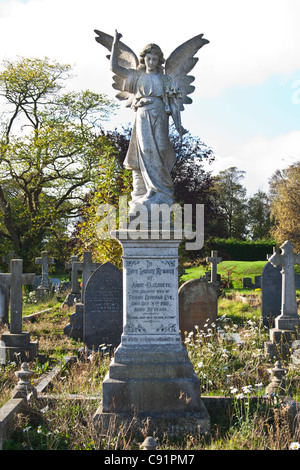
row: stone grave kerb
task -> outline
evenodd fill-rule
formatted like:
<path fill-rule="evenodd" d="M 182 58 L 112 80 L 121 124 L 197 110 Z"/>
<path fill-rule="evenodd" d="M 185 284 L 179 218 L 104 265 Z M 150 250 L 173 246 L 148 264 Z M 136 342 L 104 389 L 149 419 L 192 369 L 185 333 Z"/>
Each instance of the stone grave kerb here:
<path fill-rule="evenodd" d="M 49 274 L 49 264 L 54 264 L 54 258 L 48 256 L 48 252 L 46 251 L 42 251 L 41 256 L 42 257 L 39 257 L 35 258 L 35 264 L 40 265 L 42 269 L 41 284 L 38 289 L 45 290 L 49 290 L 51 286 L 50 287 Z"/>
<path fill-rule="evenodd" d="M 217 283 L 217 265 L 222 262 L 223 259 L 220 257 L 218 257 L 218 252 L 216 251 L 211 251 L 211 255 L 210 257 L 206 257 L 206 262 L 212 263 L 211 264 L 211 282 Z"/>

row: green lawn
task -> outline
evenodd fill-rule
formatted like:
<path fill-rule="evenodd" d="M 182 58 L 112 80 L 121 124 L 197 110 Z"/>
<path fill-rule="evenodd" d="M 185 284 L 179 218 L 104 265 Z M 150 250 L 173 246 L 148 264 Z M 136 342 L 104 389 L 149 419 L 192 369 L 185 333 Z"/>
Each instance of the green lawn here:
<path fill-rule="evenodd" d="M 222 280 L 231 280 L 233 288 L 237 289 L 241 289 L 243 285 L 243 278 L 247 277 L 251 278 L 254 284 L 254 279 L 256 275 L 261 275 L 263 268 L 268 261 L 255 261 L 251 262 L 247 261 L 235 261 L 231 260 L 229 261 L 224 261 L 218 265 L 217 271 L 221 276 Z M 197 267 L 191 267 L 185 269 L 186 274 L 181 277 L 181 280 L 186 281 L 197 278 L 203 276 L 205 272 L 210 270 L 210 264 L 205 265 Z"/>

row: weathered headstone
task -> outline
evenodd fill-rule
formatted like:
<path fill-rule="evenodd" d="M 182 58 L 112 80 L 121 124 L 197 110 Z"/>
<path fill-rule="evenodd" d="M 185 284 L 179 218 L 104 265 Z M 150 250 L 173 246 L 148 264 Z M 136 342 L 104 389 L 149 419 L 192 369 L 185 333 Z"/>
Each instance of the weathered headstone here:
<path fill-rule="evenodd" d="M 265 343 L 265 350 L 272 348 L 272 343 L 277 351 L 280 346 L 281 353 L 285 355 L 289 352 L 292 341 L 296 339 L 300 329 L 300 320 L 297 309 L 295 282 L 295 277 L 294 264 L 300 264 L 300 253 L 294 255 L 293 246 L 289 241 L 285 241 L 281 247 L 281 254 L 278 252 L 273 253 L 273 255 L 268 258 L 270 263 L 276 267 L 281 267 L 282 281 L 282 289 L 281 311 L 280 315 L 275 318 L 275 327 L 270 330 L 270 342 Z"/>
<path fill-rule="evenodd" d="M 252 282 L 252 279 L 250 278 L 243 278 L 243 288 L 248 288 L 252 289 L 254 286 Z"/>
<path fill-rule="evenodd" d="M 20 356 L 20 361 L 32 360 L 37 353 L 37 342 L 30 342 L 30 334 L 22 331 L 22 285 L 33 285 L 35 277 L 35 274 L 23 274 L 23 260 L 18 259 L 16 260 L 11 260 L 11 264 L 10 273 L 0 273 L 0 282 L 10 287 L 10 331 L 2 334 L 0 346 L 0 363 L 5 364 L 7 361 L 16 360 L 16 353 Z"/>
<path fill-rule="evenodd" d="M 84 335 L 83 342 L 88 348 L 97 350 L 100 345 L 105 344 L 115 348 L 120 344 L 123 327 L 123 281 L 122 272 L 112 264 L 107 262 L 96 269 L 90 277 L 87 283 L 85 290 L 84 317 Z"/>
<path fill-rule="evenodd" d="M 80 289 L 79 276 L 78 276 L 80 271 L 79 266 L 74 264 L 79 261 L 78 260 L 78 256 L 77 255 L 73 255 L 69 261 L 65 266 L 66 270 L 71 272 L 70 273 L 71 289 L 71 294 L 72 294 L 78 297 L 80 293 Z"/>
<path fill-rule="evenodd" d="M 205 330 L 205 325 L 207 324 L 209 328 L 211 324 L 216 321 L 217 317 L 218 299 L 218 292 L 213 283 L 207 282 L 201 279 L 194 279 L 186 282 L 179 287 L 179 328 L 181 332 L 181 336 L 183 341 L 186 332 L 188 333 L 192 331 L 196 333 L 195 325 L 201 330 Z"/>
<path fill-rule="evenodd" d="M 79 256 L 75 255 L 71 257 L 71 258 L 65 265 L 65 269 L 70 272 L 69 278 L 70 280 L 71 286 L 71 290 L 66 297 L 65 301 L 63 302 L 62 307 L 71 307 L 75 304 L 73 303 L 80 301 L 81 297 L 80 290 L 80 286 L 79 282 L 78 277 L 79 270 L 75 267 L 74 262 L 78 262 L 78 257 Z"/>
<path fill-rule="evenodd" d="M 5 284 L 0 281 L 0 324 L 6 324 L 8 323 L 9 305 L 9 292 L 8 288 Z"/>
<path fill-rule="evenodd" d="M 222 258 L 220 257 L 218 257 L 218 252 L 216 251 L 211 251 L 211 256 L 206 258 L 206 262 L 210 262 L 211 264 L 211 282 L 218 282 L 217 271 L 217 265 L 222 262 Z"/>
<path fill-rule="evenodd" d="M 78 261 L 73 261 L 72 266 L 72 270 L 76 277 L 78 271 L 82 272 L 81 295 L 80 302 L 76 303 L 75 309 L 74 313 L 70 315 L 70 322 L 64 329 L 64 334 L 73 338 L 77 340 L 83 340 L 83 327 L 85 288 L 87 283 L 90 276 L 102 263 L 94 263 L 92 260 L 92 252 L 84 250 L 82 262 Z"/>
<path fill-rule="evenodd" d="M 41 254 L 41 257 L 35 258 L 35 264 L 40 265 L 41 265 L 42 271 L 41 279 L 41 283 L 37 290 L 42 293 L 43 292 L 49 291 L 51 289 L 51 285 L 49 279 L 49 264 L 54 264 L 54 258 L 48 256 L 48 252 L 44 250 Z"/>
<path fill-rule="evenodd" d="M 257 275 L 259 276 L 255 276 L 255 280 L 254 285 L 255 289 L 260 289 L 261 287 L 261 275 Z"/>
<path fill-rule="evenodd" d="M 281 286 L 282 282 L 281 267 L 275 267 L 269 262 L 264 266 L 261 277 L 261 281 L 262 319 L 264 325 L 269 328 L 273 326 L 275 318 L 279 316 L 281 312 L 281 303 L 282 291 Z"/>

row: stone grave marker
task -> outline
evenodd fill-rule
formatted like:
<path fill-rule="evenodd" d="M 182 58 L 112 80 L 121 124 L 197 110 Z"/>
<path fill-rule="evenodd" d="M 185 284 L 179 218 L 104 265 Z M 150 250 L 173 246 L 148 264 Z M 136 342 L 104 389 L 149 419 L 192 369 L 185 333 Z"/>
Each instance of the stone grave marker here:
<path fill-rule="evenodd" d="M 281 254 L 277 251 L 271 256 L 268 259 L 273 266 L 281 268 L 282 280 L 281 311 L 280 315 L 275 318 L 275 327 L 270 330 L 270 342 L 265 343 L 265 349 L 272 350 L 272 345 L 274 345 L 273 351 L 280 347 L 281 351 L 286 356 L 290 350 L 290 346 L 296 335 L 299 334 L 300 324 L 300 320 L 297 309 L 294 265 L 296 264 L 300 265 L 300 252 L 294 255 L 293 246 L 289 241 L 285 241 L 281 247 Z"/>
<path fill-rule="evenodd" d="M 9 293 L 8 288 L 5 284 L 0 281 L 0 324 L 6 324 L 8 323 L 9 305 Z"/>
<path fill-rule="evenodd" d="M 85 290 L 84 317 L 84 336 L 83 340 L 86 346 L 91 349 L 97 350 L 100 344 L 110 345 L 114 348 L 120 344 L 123 327 L 123 281 L 122 272 L 115 266 L 111 263 L 107 262 L 96 269 L 90 277 L 87 283 Z"/>
<path fill-rule="evenodd" d="M 64 327 L 64 334 L 73 338 L 77 340 L 83 340 L 83 324 L 84 306 L 85 288 L 87 283 L 90 276 L 102 263 L 94 263 L 92 260 L 92 252 L 84 250 L 82 262 L 78 261 L 73 261 L 72 266 L 72 270 L 76 277 L 78 272 L 82 272 L 82 278 L 81 293 L 80 302 L 76 303 L 75 308 L 75 312 L 70 315 L 70 323 Z"/>
<path fill-rule="evenodd" d="M 54 264 L 54 258 L 48 256 L 48 252 L 44 250 L 41 254 L 41 257 L 35 258 L 35 264 L 40 265 L 41 265 L 42 270 L 41 283 L 37 290 L 40 292 L 49 291 L 51 288 L 51 284 L 49 278 L 49 264 Z"/>
<path fill-rule="evenodd" d="M 276 267 L 269 262 L 264 266 L 261 277 L 261 281 L 262 317 L 263 324 L 267 327 L 272 327 L 274 323 L 275 318 L 279 316 L 281 312 L 281 300 L 282 294 L 281 285 L 282 281 L 281 268 L 280 266 Z"/>
<path fill-rule="evenodd" d="M 70 271 L 71 291 L 67 296 L 64 303 L 63 302 L 63 306 L 67 306 L 70 307 L 74 305 L 75 301 L 77 302 L 81 299 L 80 288 L 78 277 L 79 270 L 74 263 L 78 261 L 78 257 L 79 256 L 75 255 L 71 257 L 71 258 L 65 265 L 65 270 Z"/>
<path fill-rule="evenodd" d="M 33 359 L 37 353 L 37 342 L 30 342 L 30 334 L 22 331 L 22 285 L 34 285 L 35 274 L 23 273 L 23 260 L 19 259 L 11 260 L 10 267 L 10 273 L 0 273 L 0 282 L 10 287 L 10 331 L 2 334 L 0 345 L 0 363 L 5 365 L 6 361 L 16 360 L 16 353 L 20 356 L 20 361 L 33 360 Z"/>
<path fill-rule="evenodd" d="M 121 342 L 115 352 L 102 386 L 102 401 L 94 416 L 94 425 L 96 429 L 107 429 L 113 419 L 117 430 L 123 421 L 134 422 L 133 432 L 140 429 L 147 420 L 148 434 L 178 436 L 187 433 L 191 434 L 208 432 L 210 425 L 210 418 L 201 399 L 200 382 L 194 371 L 186 350 L 182 344 L 179 329 L 178 290 L 178 247 L 181 240 L 175 238 L 175 232 L 166 240 L 164 231 L 151 232 L 151 239 L 147 230 L 137 239 L 135 230 L 119 230 L 116 235 L 123 247 L 123 308 L 124 316 Z"/>
<path fill-rule="evenodd" d="M 261 287 L 261 275 L 257 275 L 256 277 L 255 275 L 255 279 L 254 288 L 256 289 L 260 289 Z"/>
<path fill-rule="evenodd" d="M 210 328 L 211 323 L 215 322 L 217 318 L 218 296 L 218 292 L 213 283 L 206 282 L 205 280 L 199 279 L 192 279 L 181 285 L 179 289 L 179 328 L 181 332 L 181 337 L 184 341 L 185 333 L 186 331 L 188 333 L 192 331 L 196 332 L 195 324 L 200 330 L 204 330 L 207 323 Z"/>
<path fill-rule="evenodd" d="M 252 289 L 254 286 L 252 282 L 252 279 L 250 278 L 243 278 L 243 288 L 248 288 Z"/>
<path fill-rule="evenodd" d="M 211 256 L 206 258 L 206 262 L 210 262 L 211 264 L 211 282 L 218 282 L 217 269 L 217 265 L 222 262 L 222 258 L 220 257 L 218 257 L 218 252 L 216 251 L 211 251 Z"/>

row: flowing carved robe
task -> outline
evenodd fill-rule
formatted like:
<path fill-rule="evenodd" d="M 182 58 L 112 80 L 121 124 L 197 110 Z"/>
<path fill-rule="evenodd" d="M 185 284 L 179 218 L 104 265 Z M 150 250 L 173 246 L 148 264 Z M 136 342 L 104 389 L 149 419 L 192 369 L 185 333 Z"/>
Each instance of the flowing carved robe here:
<path fill-rule="evenodd" d="M 171 113 L 169 100 L 177 94 L 171 77 L 160 73 L 150 74 L 137 70 L 132 70 L 126 80 L 124 90 L 134 95 L 132 107 L 136 112 L 136 116 L 128 151 L 124 163 L 125 168 L 133 170 L 134 177 L 139 174 L 138 188 L 134 188 L 132 195 L 141 199 L 144 195 L 148 199 L 155 194 L 157 203 L 172 202 L 173 192 L 173 186 L 170 172 L 175 162 L 175 155 L 169 139 L 169 117 Z M 162 195 L 161 202 L 158 194 Z"/>

